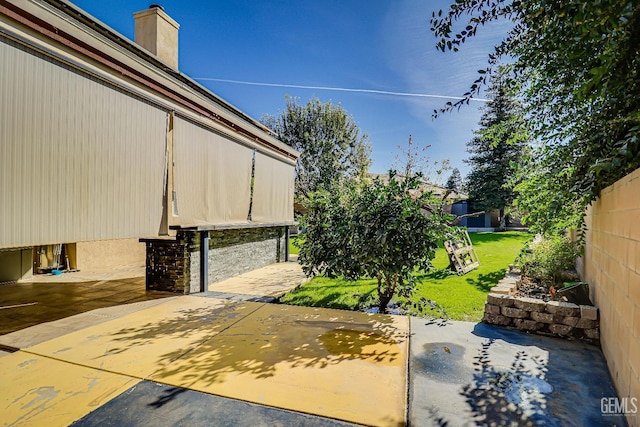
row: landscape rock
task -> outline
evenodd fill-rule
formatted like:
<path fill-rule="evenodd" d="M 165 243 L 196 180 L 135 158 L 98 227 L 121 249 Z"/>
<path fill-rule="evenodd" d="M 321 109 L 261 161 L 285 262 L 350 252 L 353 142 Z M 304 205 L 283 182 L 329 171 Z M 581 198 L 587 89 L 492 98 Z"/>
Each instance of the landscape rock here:
<path fill-rule="evenodd" d="M 549 301 L 550 295 L 541 293 L 542 299 L 536 298 L 534 294 L 529 293 L 524 296 L 514 296 L 517 290 L 513 284 L 520 281 L 513 276 L 505 278 L 495 287 L 487 297 L 483 321 L 493 325 L 512 327 L 524 331 L 547 335 L 555 335 L 561 337 L 580 339 L 597 344 L 600 338 L 598 316 L 598 308 L 586 305 L 578 305 L 571 303 L 559 301 Z"/>
<path fill-rule="evenodd" d="M 576 327 L 581 318 L 577 317 L 566 316 L 561 319 L 559 323 L 563 325 L 571 326 L 572 327 Z"/>
<path fill-rule="evenodd" d="M 516 298 L 514 302 L 514 306 L 521 309 L 528 311 L 535 312 L 544 312 L 546 304 L 544 301 L 538 299 L 525 297 Z"/>
<path fill-rule="evenodd" d="M 554 315 L 553 315 L 549 313 L 539 312 L 531 312 L 531 319 L 535 320 L 535 321 L 544 323 L 549 324 L 554 323 Z"/>
<path fill-rule="evenodd" d="M 497 315 L 485 313 L 484 318 L 483 316 L 483 321 L 490 324 L 502 326 L 507 326 L 511 324 L 511 319 L 501 315 Z"/>
<path fill-rule="evenodd" d="M 580 305 L 580 317 L 583 319 L 593 320 L 597 321 L 598 319 L 598 308 L 593 306 Z"/>
<path fill-rule="evenodd" d="M 590 329 L 597 328 L 598 326 L 598 322 L 597 320 L 593 320 L 582 318 L 577 322 L 576 327 L 584 329 Z"/>
<path fill-rule="evenodd" d="M 550 333 L 551 332 L 558 335 L 565 336 L 569 335 L 573 330 L 574 328 L 570 326 L 566 325 L 558 324 L 553 324 L 549 326 Z"/>
<path fill-rule="evenodd" d="M 541 330 L 544 326 L 544 324 L 533 320 L 525 319 L 515 319 L 514 324 L 518 329 L 530 331 L 536 331 Z"/>
<path fill-rule="evenodd" d="M 494 314 L 498 314 L 498 316 L 501 312 L 501 307 L 497 305 L 494 305 L 487 303 L 485 305 L 485 313 Z"/>
<path fill-rule="evenodd" d="M 490 293 L 487 297 L 487 302 L 492 305 L 497 305 L 503 307 L 510 307 L 514 305 L 514 298 L 512 298 L 499 294 Z"/>
<path fill-rule="evenodd" d="M 502 307 L 502 315 L 513 318 L 527 318 L 528 316 L 528 312 L 514 307 Z"/>
<path fill-rule="evenodd" d="M 599 332 L 599 328 L 594 328 L 592 329 L 585 329 L 584 332 L 585 336 L 593 340 L 599 340 L 600 338 Z"/>
<path fill-rule="evenodd" d="M 549 301 L 546 305 L 546 311 L 552 314 L 563 316 L 567 316 L 578 317 L 580 314 L 580 309 L 578 305 L 571 303 L 556 301 Z"/>

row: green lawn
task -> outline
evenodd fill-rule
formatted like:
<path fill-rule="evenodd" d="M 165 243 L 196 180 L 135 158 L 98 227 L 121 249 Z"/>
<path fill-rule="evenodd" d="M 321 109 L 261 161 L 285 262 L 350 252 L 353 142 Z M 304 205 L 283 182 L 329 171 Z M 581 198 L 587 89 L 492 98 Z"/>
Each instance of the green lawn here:
<path fill-rule="evenodd" d="M 419 275 L 420 282 L 415 294 L 418 298 L 423 297 L 435 303 L 435 308 L 428 308 L 421 313 L 415 314 L 450 318 L 456 320 L 479 321 L 482 316 L 487 293 L 504 275 L 508 265 L 513 262 L 526 241 L 530 240 L 530 235 L 522 232 L 504 232 L 500 233 L 469 233 L 480 261 L 480 267 L 462 276 L 452 274 L 447 270 L 448 258 L 444 248 L 438 249 L 434 263 L 435 269 L 428 273 Z M 329 279 L 322 277 L 316 277 L 311 282 L 284 296 L 281 301 L 286 304 L 346 309 L 355 310 L 373 305 L 376 297 L 376 280 L 360 280 L 355 282 L 338 279 Z"/>
<path fill-rule="evenodd" d="M 291 235 L 289 239 L 289 253 L 292 254 L 298 254 L 298 249 L 294 246 L 293 242 L 297 239 L 297 235 Z"/>

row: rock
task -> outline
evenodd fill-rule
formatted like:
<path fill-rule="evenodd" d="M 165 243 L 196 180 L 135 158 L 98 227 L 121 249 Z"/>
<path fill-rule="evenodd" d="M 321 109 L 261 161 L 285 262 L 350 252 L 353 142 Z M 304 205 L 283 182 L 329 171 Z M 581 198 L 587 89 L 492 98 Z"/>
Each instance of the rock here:
<path fill-rule="evenodd" d="M 586 329 L 590 329 L 597 328 L 598 326 L 598 322 L 597 320 L 593 320 L 582 318 L 577 322 L 576 327 L 579 328 Z"/>
<path fill-rule="evenodd" d="M 528 312 L 514 307 L 502 307 L 502 315 L 512 318 L 527 318 L 528 316 Z"/>
<path fill-rule="evenodd" d="M 515 307 L 521 309 L 532 312 L 544 312 L 546 304 L 544 301 L 538 299 L 525 297 L 515 298 L 514 305 Z"/>
<path fill-rule="evenodd" d="M 497 315 L 485 313 L 483 318 L 483 322 L 495 325 L 503 326 L 507 326 L 511 325 L 511 319 L 501 315 Z"/>
<path fill-rule="evenodd" d="M 503 307 L 508 307 L 513 306 L 514 302 L 514 299 L 505 295 L 490 293 L 487 297 L 487 301 L 489 304 L 496 305 Z"/>
<path fill-rule="evenodd" d="M 570 326 L 566 325 L 557 324 L 553 324 L 549 326 L 550 333 L 551 332 L 558 335 L 565 336 L 569 335 L 572 331 L 574 328 Z"/>
<path fill-rule="evenodd" d="M 598 308 L 593 306 L 581 305 L 580 306 L 580 317 L 583 319 L 594 320 L 598 320 Z"/>
<path fill-rule="evenodd" d="M 595 328 L 591 329 L 585 329 L 584 332 L 585 336 L 589 338 L 594 340 L 598 340 L 600 339 L 599 332 L 599 328 Z"/>
<path fill-rule="evenodd" d="M 554 322 L 554 315 L 550 314 L 551 313 L 535 312 L 531 312 L 531 319 L 536 320 L 534 321 L 550 324 Z"/>
<path fill-rule="evenodd" d="M 543 328 L 544 324 L 533 320 L 523 319 L 515 319 L 514 324 L 518 329 L 530 331 L 537 331 Z"/>
<path fill-rule="evenodd" d="M 556 301 L 549 301 L 546 305 L 546 311 L 549 313 L 564 316 L 571 316 L 576 317 L 580 315 L 580 309 L 578 305 L 571 303 Z"/>
<path fill-rule="evenodd" d="M 487 303 L 485 305 L 485 313 L 494 314 L 495 314 L 499 315 L 501 312 L 501 310 L 500 306 Z"/>
<path fill-rule="evenodd" d="M 581 318 L 578 317 L 566 316 L 566 317 L 561 318 L 559 323 L 563 325 L 571 326 L 572 327 L 576 327 Z"/>

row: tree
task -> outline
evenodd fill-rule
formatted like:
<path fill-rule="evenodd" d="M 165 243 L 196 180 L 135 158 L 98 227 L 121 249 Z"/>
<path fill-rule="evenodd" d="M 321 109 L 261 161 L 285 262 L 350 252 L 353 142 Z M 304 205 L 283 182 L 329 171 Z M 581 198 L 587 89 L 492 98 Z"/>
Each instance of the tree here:
<path fill-rule="evenodd" d="M 457 193 L 461 192 L 463 187 L 461 174 L 458 168 L 454 168 L 445 185 L 445 188 L 453 191 Z"/>
<path fill-rule="evenodd" d="M 421 174 L 398 178 L 395 171 L 389 171 L 389 181 L 376 178 L 371 182 L 360 186 L 350 183 L 328 190 L 321 190 L 311 195 L 308 204 L 309 210 L 302 219 L 301 223 L 305 229 L 304 237 L 296 240 L 299 250 L 299 261 L 307 275 L 323 274 L 329 277 L 343 276 L 350 280 L 365 278 L 376 279 L 380 313 L 384 312 L 394 295 L 410 296 L 415 285 L 414 273 L 418 270 L 425 270 L 429 268 L 439 241 L 447 229 L 446 216 L 442 209 L 433 209 L 434 204 L 442 203 L 429 193 L 420 193 Z M 422 209 L 426 206 L 431 206 L 431 213 L 427 213 Z"/>
<path fill-rule="evenodd" d="M 399 152 L 396 156 L 392 168 L 402 172 L 406 177 L 418 173 L 422 174 L 426 181 L 433 183 L 438 183 L 439 177 L 446 171 L 450 169 L 449 160 L 445 159 L 441 161 L 431 161 L 425 152 L 431 147 L 431 144 L 421 146 L 415 142 L 412 135 L 410 133 L 406 147 L 400 145 L 396 146 Z"/>
<path fill-rule="evenodd" d="M 484 106 L 480 122 L 480 129 L 476 131 L 473 139 L 467 143 L 467 150 L 471 157 L 464 161 L 472 167 L 467 179 L 467 187 L 470 199 L 474 208 L 484 210 L 499 209 L 500 228 L 506 228 L 505 210 L 514 200 L 516 194 L 512 187 L 508 185 L 514 174 L 513 165 L 520 161 L 526 136 L 524 129 L 524 121 L 519 102 L 508 93 L 503 81 L 503 75 L 499 73 L 492 76 L 491 86 L 487 89 L 488 103 Z"/>
<path fill-rule="evenodd" d="M 346 179 L 361 179 L 365 177 L 371 163 L 370 157 L 371 147 L 367 135 L 361 132 L 353 119 L 339 104 L 335 105 L 330 102 L 323 103 L 317 98 L 310 99 L 306 105 L 301 105 L 298 99 L 286 97 L 286 110 L 279 117 L 267 116 L 262 118 L 262 122 L 274 131 L 278 139 L 301 152 L 296 168 L 295 191 L 297 200 L 302 201 L 311 193 L 323 188 L 328 188 L 332 183 Z"/>
<path fill-rule="evenodd" d="M 487 81 L 487 76 L 495 72 L 503 57 L 508 59 L 507 83 L 514 83 L 523 99 L 526 113 L 532 125 L 532 135 L 544 145 L 535 154 L 539 157 L 529 164 L 529 178 L 544 185 L 550 191 L 527 193 L 523 202 L 530 210 L 528 219 L 543 218 L 552 220 L 543 226 L 556 230 L 563 226 L 578 228 L 584 225 L 583 215 L 587 205 L 597 198 L 601 190 L 640 166 L 640 3 L 633 0 L 613 0 L 605 2 L 585 2 L 580 0 L 544 1 L 461 0 L 452 4 L 447 12 L 434 13 L 431 20 L 432 30 L 439 39 L 437 46 L 440 50 L 456 50 L 481 27 L 493 21 L 510 20 L 514 25 L 489 55 L 488 67 L 483 69 L 462 100 L 447 105 L 436 114 L 459 107 L 478 94 Z M 534 191 L 533 183 L 525 184 Z M 521 175 L 527 180 L 527 172 Z"/>

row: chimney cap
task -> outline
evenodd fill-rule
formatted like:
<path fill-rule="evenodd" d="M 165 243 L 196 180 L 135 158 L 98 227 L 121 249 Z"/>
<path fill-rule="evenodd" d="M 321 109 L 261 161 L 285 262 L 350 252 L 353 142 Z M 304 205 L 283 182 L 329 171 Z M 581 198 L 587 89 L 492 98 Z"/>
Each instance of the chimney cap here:
<path fill-rule="evenodd" d="M 162 5 L 156 4 L 151 4 L 149 7 L 149 9 L 157 8 L 163 11 L 165 11 L 164 7 Z"/>

